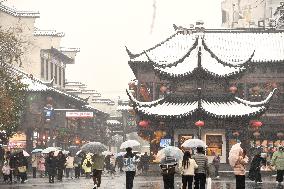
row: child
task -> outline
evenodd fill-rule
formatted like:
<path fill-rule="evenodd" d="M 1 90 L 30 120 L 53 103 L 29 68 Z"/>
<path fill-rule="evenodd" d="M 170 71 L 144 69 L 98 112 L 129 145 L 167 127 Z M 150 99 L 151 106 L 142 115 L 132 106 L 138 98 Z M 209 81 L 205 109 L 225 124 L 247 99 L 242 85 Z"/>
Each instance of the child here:
<path fill-rule="evenodd" d="M 7 183 L 10 177 L 11 171 L 11 169 L 7 161 L 5 161 L 4 163 L 4 167 L 3 165 L 2 170 L 4 178 L 4 182 Z"/>

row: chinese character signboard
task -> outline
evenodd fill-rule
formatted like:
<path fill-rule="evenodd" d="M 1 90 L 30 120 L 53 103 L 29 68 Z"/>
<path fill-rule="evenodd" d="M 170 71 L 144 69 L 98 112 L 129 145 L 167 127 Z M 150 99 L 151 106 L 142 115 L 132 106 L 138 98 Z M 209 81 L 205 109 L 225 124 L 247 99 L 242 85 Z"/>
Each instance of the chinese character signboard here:
<path fill-rule="evenodd" d="M 66 118 L 92 118 L 94 117 L 93 112 L 66 112 Z"/>
<path fill-rule="evenodd" d="M 171 145 L 171 139 L 161 139 L 160 142 L 160 147 L 164 147 L 163 148 Z"/>

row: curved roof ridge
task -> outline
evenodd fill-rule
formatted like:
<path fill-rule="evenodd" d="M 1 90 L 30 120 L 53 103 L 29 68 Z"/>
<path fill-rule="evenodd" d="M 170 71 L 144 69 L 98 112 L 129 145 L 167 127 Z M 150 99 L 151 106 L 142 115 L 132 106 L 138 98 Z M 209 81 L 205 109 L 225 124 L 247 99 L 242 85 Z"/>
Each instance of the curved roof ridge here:
<path fill-rule="evenodd" d="M 212 57 L 218 61 L 220 63 L 227 66 L 232 67 L 241 67 L 248 66 L 248 63 L 251 62 L 252 59 L 255 53 L 255 49 L 252 53 L 248 58 L 248 59 L 242 61 L 236 62 L 233 63 L 239 63 L 236 65 L 232 64 L 232 63 L 221 60 L 206 44 L 205 40 L 203 38 L 202 40 L 202 45 L 206 51 L 210 53 Z"/>
<path fill-rule="evenodd" d="M 263 106 L 268 104 L 266 103 L 269 103 L 272 98 L 274 94 L 277 89 L 278 88 L 274 88 L 269 94 L 266 98 L 266 99 L 263 100 L 259 102 L 253 102 L 239 98 L 240 97 L 235 97 L 235 99 L 242 103 L 246 105 L 253 106 Z"/>
<path fill-rule="evenodd" d="M 173 38 L 180 33 L 177 32 L 173 34 L 172 35 L 161 42 L 150 48 L 146 50 L 144 50 L 140 53 L 132 53 L 127 47 L 128 46 L 124 46 L 126 47 L 127 55 L 128 54 L 130 58 L 131 59 L 141 56 L 139 55 L 143 55 L 145 52 L 146 51 L 148 52 L 160 46 Z"/>
<path fill-rule="evenodd" d="M 195 49 L 196 49 L 196 48 L 198 44 L 198 37 L 196 37 L 195 42 L 193 44 L 185 54 L 185 55 L 181 57 L 181 58 L 176 61 L 172 63 L 166 64 L 159 64 L 153 60 L 153 59 L 149 57 L 148 53 L 145 50 L 144 52 L 149 61 L 154 65 L 154 66 L 163 68 L 177 66 L 178 64 L 183 62 L 186 58 L 190 56 L 191 52 Z"/>
<path fill-rule="evenodd" d="M 158 104 L 166 99 L 165 98 L 165 97 L 159 99 L 154 101 L 148 102 L 143 102 L 139 101 L 136 99 L 135 98 L 130 92 L 127 88 L 126 91 L 126 92 L 130 100 L 139 106 L 148 107 Z"/>

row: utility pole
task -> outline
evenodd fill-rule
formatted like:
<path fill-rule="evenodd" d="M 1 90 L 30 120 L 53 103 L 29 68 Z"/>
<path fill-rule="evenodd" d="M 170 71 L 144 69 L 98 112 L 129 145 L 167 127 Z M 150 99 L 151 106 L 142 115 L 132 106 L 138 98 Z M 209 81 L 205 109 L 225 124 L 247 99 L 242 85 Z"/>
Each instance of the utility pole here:
<path fill-rule="evenodd" d="M 263 14 L 264 18 L 264 24 L 263 22 L 264 26 L 264 30 L 266 27 L 266 10 L 267 4 L 266 0 L 264 0 L 264 16 Z"/>

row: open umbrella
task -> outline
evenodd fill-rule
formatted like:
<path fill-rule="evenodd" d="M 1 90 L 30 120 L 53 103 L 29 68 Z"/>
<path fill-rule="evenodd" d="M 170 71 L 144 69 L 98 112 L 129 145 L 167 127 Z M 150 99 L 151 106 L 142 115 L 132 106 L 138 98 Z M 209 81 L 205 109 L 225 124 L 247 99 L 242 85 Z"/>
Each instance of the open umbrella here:
<path fill-rule="evenodd" d="M 169 156 L 173 157 L 178 160 L 181 160 L 183 158 L 183 154 L 182 149 L 181 151 L 178 147 L 172 146 L 168 146 L 158 151 L 156 158 L 156 160 L 160 161 L 167 156 Z"/>
<path fill-rule="evenodd" d="M 236 143 L 238 144 L 235 144 L 232 146 L 230 151 L 229 152 L 229 158 L 228 156 L 229 164 L 233 167 L 234 167 L 239 157 L 240 152 L 244 151 L 243 150 L 240 145 L 242 144 L 240 143 Z"/>
<path fill-rule="evenodd" d="M 109 155 L 113 155 L 113 153 L 109 151 L 106 151 L 102 152 L 102 155 L 106 156 Z"/>
<path fill-rule="evenodd" d="M 23 154 L 25 157 L 29 157 L 30 156 L 29 153 L 24 150 L 23 149 Z"/>
<path fill-rule="evenodd" d="M 80 151 L 76 152 L 77 157 L 82 151 L 83 150 L 78 150 Z"/>
<path fill-rule="evenodd" d="M 80 147 L 76 146 L 71 146 L 67 149 L 71 154 L 73 156 L 75 156 L 76 152 L 78 152 L 80 149 Z"/>
<path fill-rule="evenodd" d="M 181 146 L 187 148 L 203 147 L 203 148 L 207 147 L 207 146 L 204 141 L 203 141 L 199 139 L 189 139 L 185 141 Z"/>
<path fill-rule="evenodd" d="M 42 149 L 35 149 L 31 152 L 34 153 L 40 153 L 44 150 Z"/>
<path fill-rule="evenodd" d="M 123 142 L 120 147 L 120 149 L 125 149 L 130 147 L 131 148 L 135 147 L 136 146 L 140 146 L 140 143 L 138 141 L 134 140 L 128 140 L 124 142 Z"/>
<path fill-rule="evenodd" d="M 116 154 L 116 157 L 121 156 L 123 156 L 127 153 L 125 152 L 120 152 Z"/>
<path fill-rule="evenodd" d="M 90 142 L 86 144 L 84 144 L 81 148 L 81 150 L 86 153 L 89 153 L 98 154 L 108 149 L 107 148 L 107 147 L 101 143 L 99 142 Z"/>

